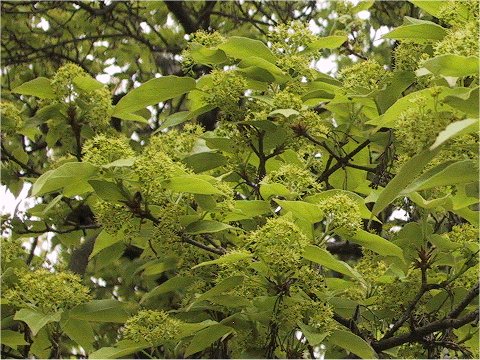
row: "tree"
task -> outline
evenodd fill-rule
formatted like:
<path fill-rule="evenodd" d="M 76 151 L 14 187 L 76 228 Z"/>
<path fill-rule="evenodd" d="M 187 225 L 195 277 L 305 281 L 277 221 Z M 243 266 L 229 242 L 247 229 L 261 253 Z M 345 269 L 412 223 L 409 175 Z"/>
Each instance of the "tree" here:
<path fill-rule="evenodd" d="M 326 3 L 274 2 L 2 2 L 2 183 L 16 196 L 26 187 L 36 203 L 2 220 L 2 357 L 180 358 L 274 358 L 327 357 L 393 358 L 478 357 L 478 5 L 459 1 Z M 320 57 L 334 57 L 340 71 L 329 75 L 312 66 Z M 94 78 L 113 64 L 119 69 L 107 85 Z M 386 25 L 390 27 L 379 46 L 369 33 Z"/>

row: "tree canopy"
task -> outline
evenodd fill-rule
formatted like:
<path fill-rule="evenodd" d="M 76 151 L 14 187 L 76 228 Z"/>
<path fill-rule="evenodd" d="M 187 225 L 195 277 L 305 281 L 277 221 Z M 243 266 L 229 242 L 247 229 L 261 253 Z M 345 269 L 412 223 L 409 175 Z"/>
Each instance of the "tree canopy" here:
<path fill-rule="evenodd" d="M 254 1 L 104 1 L 2 1 L 1 184 L 15 197 L 28 191 L 29 204 L 17 207 L 14 214 L 2 214 L 1 261 L 1 358 L 479 358 L 478 128 L 479 76 L 477 1 L 402 1 Z"/>

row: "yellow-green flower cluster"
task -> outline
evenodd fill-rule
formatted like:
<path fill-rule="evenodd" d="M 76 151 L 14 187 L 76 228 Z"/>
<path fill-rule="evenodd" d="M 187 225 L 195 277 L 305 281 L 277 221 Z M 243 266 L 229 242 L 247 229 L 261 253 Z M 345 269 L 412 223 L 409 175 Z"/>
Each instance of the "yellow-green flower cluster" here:
<path fill-rule="evenodd" d="M 81 279 L 78 275 L 68 272 L 61 272 L 53 273 L 45 269 L 30 271 L 19 273 L 19 279 L 14 288 L 6 291 L 5 296 L 11 304 L 19 308 L 37 307 L 41 311 L 47 313 L 55 312 L 59 310 L 68 310 L 80 304 L 90 301 L 91 297 L 89 293 L 89 289 L 81 283 Z"/>
<path fill-rule="evenodd" d="M 315 302 L 312 307 L 312 311 L 309 320 L 308 324 L 323 333 L 329 334 L 338 327 L 337 323 L 333 318 L 334 313 L 332 308 L 329 304 L 321 302 Z"/>
<path fill-rule="evenodd" d="M 249 235 L 248 242 L 252 244 L 252 247 L 256 256 L 265 263 L 276 276 L 282 278 L 289 275 L 299 267 L 304 249 L 310 242 L 302 232 L 287 216 L 270 219 L 268 219 L 266 224 L 262 227 Z"/>
<path fill-rule="evenodd" d="M 181 321 L 171 316 L 164 311 L 150 310 L 141 310 L 135 315 L 128 319 L 125 324 L 123 331 L 123 338 L 137 342 L 141 342 L 145 341 L 153 345 L 158 345 L 168 343 L 176 339 L 179 334 L 182 323 Z"/>
<path fill-rule="evenodd" d="M 245 78 L 233 70 L 228 71 L 220 70 L 213 70 L 209 76 L 209 84 L 203 89 L 206 93 L 205 100 L 211 105 L 219 108 L 228 115 L 233 115 L 239 108 L 239 103 L 244 94 L 244 93 L 248 86 Z"/>
<path fill-rule="evenodd" d="M 186 124 L 181 130 L 173 129 L 150 138 L 150 142 L 149 146 L 156 149 L 160 152 L 163 152 L 169 156 L 173 161 L 178 161 L 190 153 L 199 136 L 204 132 L 201 126 L 197 124 Z"/>
<path fill-rule="evenodd" d="M 355 234 L 358 229 L 361 228 L 362 223 L 358 203 L 346 194 L 339 193 L 324 199 L 318 204 L 324 215 L 327 229 L 329 230 L 340 229 L 345 230 L 350 234 Z"/>
<path fill-rule="evenodd" d="M 83 161 L 89 162 L 95 165 L 100 166 L 105 165 L 117 160 L 129 158 L 136 156 L 134 152 L 130 147 L 128 139 L 125 136 L 111 137 L 104 134 L 100 134 L 86 141 L 83 147 Z"/>
<path fill-rule="evenodd" d="M 23 127 L 24 122 L 20 114 L 20 110 L 12 103 L 7 101 L 0 101 L 0 108 L 1 130 L 2 132 L 9 135 L 14 135 L 19 129 Z"/>
<path fill-rule="evenodd" d="M 454 242 L 459 244 L 478 243 L 479 237 L 479 229 L 473 225 L 466 223 L 465 224 L 453 226 L 451 231 L 448 234 L 450 240 Z"/>
<path fill-rule="evenodd" d="M 477 263 L 464 272 L 464 273 L 454 280 L 453 284 L 457 287 L 462 287 L 466 289 L 467 291 L 471 289 L 478 283 L 480 275 L 480 269 L 478 263 Z"/>
<path fill-rule="evenodd" d="M 251 266 L 253 258 L 249 257 L 235 262 L 225 263 L 220 265 L 221 269 L 217 274 L 216 282 L 219 283 L 229 277 L 238 275 L 244 277 L 243 282 L 231 291 L 232 294 L 248 299 L 252 299 L 258 296 L 267 295 L 266 290 L 266 284 L 262 283 L 262 278 L 257 274 Z M 225 256 L 236 254 L 248 256 L 252 254 L 246 250 L 232 250 Z"/>
<path fill-rule="evenodd" d="M 52 89 L 56 96 L 56 100 L 62 103 L 67 99 L 72 102 L 77 95 L 75 91 L 73 81 L 76 77 L 83 76 L 87 76 L 87 73 L 80 67 L 72 63 L 68 63 L 58 69 L 51 82 Z"/>
<path fill-rule="evenodd" d="M 478 21 L 479 9 L 477 5 L 473 4 L 469 4 L 464 1 L 452 0 L 448 0 L 443 2 L 439 9 L 438 18 L 450 24 L 451 25 L 459 27 L 465 25 L 468 21 L 472 22 Z"/>
<path fill-rule="evenodd" d="M 219 32 L 215 31 L 210 33 L 203 30 L 200 30 L 190 35 L 189 43 L 186 49 L 182 51 L 182 66 L 187 73 L 190 72 L 195 62 L 191 53 L 191 52 L 195 47 L 200 45 L 209 48 L 219 45 L 225 41 L 225 39 Z"/>
<path fill-rule="evenodd" d="M 187 174 L 189 172 L 182 163 L 173 161 L 168 155 L 163 152 L 157 150 L 154 143 L 151 145 L 146 146 L 141 156 L 138 156 L 134 164 L 134 172 L 138 175 L 142 192 L 142 194 L 147 201 L 151 203 L 163 204 L 165 197 L 162 182 L 170 178 Z"/>
<path fill-rule="evenodd" d="M 478 56 L 479 50 L 478 37 L 479 39 L 478 22 L 474 22 L 469 22 L 457 28 L 456 27 L 447 30 L 447 35 L 440 41 L 435 44 L 434 49 L 434 56 L 449 54 L 464 56 Z"/>
<path fill-rule="evenodd" d="M 111 234 L 116 234 L 123 227 L 133 219 L 133 215 L 126 205 L 116 204 L 102 200 L 98 200 L 93 204 L 92 209 L 95 215 L 97 222 L 101 224 L 104 230 Z"/>
<path fill-rule="evenodd" d="M 291 192 L 297 196 L 301 196 L 311 194 L 317 192 L 322 188 L 321 184 L 317 183 L 316 179 L 309 170 L 305 169 L 294 164 L 284 164 L 277 169 L 269 172 L 262 182 L 264 184 L 278 183 L 283 185 Z"/>
<path fill-rule="evenodd" d="M 360 273 L 365 281 L 365 283 L 356 282 L 356 286 L 350 287 L 346 290 L 346 295 L 353 300 L 363 300 L 375 295 L 380 291 L 377 286 L 377 282 L 380 277 L 384 275 L 388 268 L 388 265 L 376 254 L 370 251 L 364 250 L 363 253 L 363 257 L 359 260 L 355 266 L 355 270 Z"/>
<path fill-rule="evenodd" d="M 181 226 L 178 221 L 179 217 L 185 214 L 185 213 L 180 205 L 172 203 L 168 203 L 163 206 L 161 210 L 157 215 L 160 221 L 155 227 L 152 234 L 152 245 L 156 248 L 158 253 L 165 255 L 171 254 L 177 248 L 176 244 L 180 243 L 181 239 L 179 233 L 181 230 Z M 182 254 L 172 254 L 177 256 Z M 187 246 L 185 244 L 181 246 Z"/>
<path fill-rule="evenodd" d="M 299 125 L 296 126 L 301 126 L 307 130 L 308 134 L 317 139 L 322 139 L 327 138 L 328 133 L 330 132 L 329 128 L 327 124 L 320 114 L 319 114 L 314 111 L 310 110 L 306 110 L 301 112 L 299 116 L 294 122 Z"/>
<path fill-rule="evenodd" d="M 343 83 L 345 89 L 349 92 L 353 92 L 353 93 L 364 90 L 372 91 L 381 89 L 383 85 L 387 83 L 391 76 L 391 73 L 386 70 L 377 62 L 373 60 L 369 60 L 360 62 L 345 68 L 339 72 L 339 76 Z"/>
<path fill-rule="evenodd" d="M 85 99 L 87 110 L 85 114 L 85 120 L 94 125 L 99 126 L 108 126 L 111 118 L 110 114 L 112 107 L 112 103 L 111 94 L 108 88 L 104 87 L 88 93 Z"/>
<path fill-rule="evenodd" d="M 295 284 L 308 294 L 314 294 L 325 289 L 326 285 L 324 276 L 316 269 L 306 265 L 298 269 L 298 270 L 294 277 L 299 281 Z"/>
<path fill-rule="evenodd" d="M 288 90 L 283 90 L 276 93 L 273 98 L 273 104 L 276 109 L 288 109 L 301 110 L 303 103 L 301 97 L 297 94 Z"/>
<path fill-rule="evenodd" d="M 419 61 L 424 59 L 425 55 L 429 56 L 425 52 L 425 46 L 421 44 L 417 44 L 412 42 L 404 41 L 397 46 L 394 51 L 395 66 L 395 70 L 400 71 L 416 71 L 419 67 Z"/>
<path fill-rule="evenodd" d="M 315 41 L 317 38 L 310 30 L 307 23 L 297 21 L 293 21 L 288 24 L 280 24 L 271 31 L 269 32 L 268 37 L 272 44 L 272 50 L 279 55 L 292 55 L 296 54 L 302 50 L 308 45 Z"/>
<path fill-rule="evenodd" d="M 1 252 L 0 250 L 2 268 L 9 263 L 16 260 L 21 259 L 26 255 L 25 251 L 22 247 L 20 239 L 13 239 L 2 236 L 0 237 L 1 245 Z"/>

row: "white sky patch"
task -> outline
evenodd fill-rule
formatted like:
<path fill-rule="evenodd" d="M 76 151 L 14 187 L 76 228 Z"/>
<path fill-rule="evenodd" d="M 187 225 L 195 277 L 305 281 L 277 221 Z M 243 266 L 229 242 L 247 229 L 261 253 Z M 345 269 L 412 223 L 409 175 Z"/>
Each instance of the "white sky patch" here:
<path fill-rule="evenodd" d="M 362 10 L 364 11 L 361 11 L 357 13 L 357 17 L 361 19 L 361 20 L 365 20 L 370 19 L 370 12 L 366 10 Z"/>
<path fill-rule="evenodd" d="M 29 191 L 31 187 L 31 184 L 25 184 L 23 188 L 18 197 L 16 197 L 9 191 L 5 185 L 0 185 L 0 215 L 8 214 L 14 216 L 16 209 L 23 212 L 34 205 L 34 199 L 27 197 Z"/>
<path fill-rule="evenodd" d="M 42 17 L 40 22 L 37 24 L 37 28 L 41 28 L 42 30 L 47 31 L 49 30 L 50 26 L 49 22 L 44 18 Z"/>
<path fill-rule="evenodd" d="M 386 26 L 382 26 L 377 30 L 373 30 L 375 29 L 371 28 L 370 33 L 370 35 L 373 40 L 373 44 L 376 46 L 380 45 L 381 44 L 386 40 L 382 38 L 385 34 L 389 33 L 392 30 L 388 27 Z"/>
<path fill-rule="evenodd" d="M 327 58 L 322 58 L 316 61 L 315 60 L 314 68 L 318 70 L 323 73 L 334 73 L 337 71 L 338 67 L 335 61 L 336 57 L 335 55 L 331 55 Z"/>

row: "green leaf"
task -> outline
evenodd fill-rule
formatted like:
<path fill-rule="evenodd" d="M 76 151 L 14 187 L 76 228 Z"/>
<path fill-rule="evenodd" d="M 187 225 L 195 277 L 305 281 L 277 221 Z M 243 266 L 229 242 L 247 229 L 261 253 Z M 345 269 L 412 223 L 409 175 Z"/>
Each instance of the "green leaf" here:
<path fill-rule="evenodd" d="M 165 76 L 163 77 L 155 78 L 148 81 L 137 88 L 133 89 L 129 93 L 122 97 L 115 107 L 112 115 L 118 117 L 119 114 L 129 114 L 146 107 L 184 94 L 194 89 L 195 89 L 196 84 L 194 79 L 187 77 Z"/>
<path fill-rule="evenodd" d="M 306 247 L 303 256 L 306 260 L 311 261 L 318 264 L 335 271 L 348 276 L 355 278 L 361 277 L 346 263 L 342 261 L 338 260 L 331 254 L 327 251 L 316 246 L 311 245 Z"/>
<path fill-rule="evenodd" d="M 176 276 L 169 279 L 160 285 L 156 287 L 144 295 L 141 301 L 141 303 L 149 299 L 166 293 L 175 291 L 180 290 L 185 288 L 196 280 L 192 277 L 182 276 Z"/>
<path fill-rule="evenodd" d="M 225 337 L 234 332 L 233 328 L 220 324 L 215 324 L 197 332 L 191 341 L 185 352 L 184 356 L 188 357 L 207 348 L 216 341 L 220 339 Z"/>
<path fill-rule="evenodd" d="M 34 336 L 48 323 L 52 322 L 56 322 L 60 321 L 61 316 L 62 312 L 61 311 L 51 314 L 45 314 L 37 310 L 24 308 L 19 310 L 15 313 L 14 320 L 22 321 L 26 323 Z"/>
<path fill-rule="evenodd" d="M 479 64 L 479 60 L 477 56 L 471 56 L 467 57 L 458 55 L 450 54 L 445 54 L 447 55 L 442 55 L 429 59 L 422 63 L 422 66 L 428 70 L 435 75 L 440 75 L 454 77 L 463 77 L 478 74 Z"/>
<path fill-rule="evenodd" d="M 132 157 L 131 158 L 119 159 L 107 164 L 102 166 L 102 168 L 108 168 L 127 167 L 131 167 L 134 163 L 136 158 Z"/>
<path fill-rule="evenodd" d="M 208 233 L 213 233 L 233 228 L 233 227 L 227 224 L 220 222 L 212 220 L 200 220 L 189 224 L 186 228 L 185 232 L 192 235 Z"/>
<path fill-rule="evenodd" d="M 27 82 L 13 89 L 12 92 L 24 95 L 28 95 L 37 97 L 43 99 L 51 99 L 55 98 L 55 94 L 51 85 L 50 80 L 44 77 L 39 77 L 35 79 Z"/>
<path fill-rule="evenodd" d="M 227 160 L 223 155 L 217 152 L 202 152 L 198 153 L 185 157 L 182 161 L 188 166 L 194 170 L 194 172 L 198 173 L 210 170 L 226 164 Z"/>
<path fill-rule="evenodd" d="M 479 126 L 479 119 L 467 119 L 459 121 L 449 124 L 444 130 L 439 133 L 434 143 L 430 148 L 430 150 L 434 150 L 447 141 L 452 138 L 462 135 L 476 132 Z"/>
<path fill-rule="evenodd" d="M 68 337 L 82 347 L 87 351 L 93 350 L 93 344 L 95 340 L 95 336 L 92 327 L 88 321 L 73 319 L 67 316 L 66 316 L 61 320 L 60 324 L 63 331 Z"/>
<path fill-rule="evenodd" d="M 410 71 L 400 71 L 392 73 L 393 75 L 385 89 L 378 92 L 375 96 L 375 101 L 379 110 L 379 113 L 382 114 L 386 112 L 388 108 L 394 104 L 402 95 L 405 90 L 414 82 L 416 78 L 414 73 Z"/>
<path fill-rule="evenodd" d="M 276 62 L 276 58 L 268 47 L 261 41 L 248 38 L 244 37 L 232 36 L 224 43 L 217 47 L 222 50 L 230 57 L 243 60 L 253 57 L 259 57 L 269 62 L 274 64 Z"/>
<path fill-rule="evenodd" d="M 450 106 L 463 112 L 470 117 L 477 118 L 479 117 L 479 88 L 478 86 L 474 88 L 457 88 L 465 91 L 462 93 L 449 95 L 445 97 L 443 101 Z"/>
<path fill-rule="evenodd" d="M 402 166 L 398 173 L 386 186 L 379 195 L 377 200 L 372 210 L 372 215 L 377 215 L 399 196 L 402 191 L 411 183 L 416 176 L 422 172 L 424 168 L 438 152 L 438 149 L 432 151 L 426 150 L 415 156 Z"/>
<path fill-rule="evenodd" d="M 299 326 L 302 333 L 306 338 L 309 344 L 314 347 L 320 345 L 324 340 L 328 334 L 327 332 L 322 332 L 311 326 L 305 324 L 301 322 L 297 322 L 298 326 Z"/>
<path fill-rule="evenodd" d="M 268 114 L 268 116 L 281 115 L 288 119 L 290 117 L 299 115 L 299 112 L 295 110 L 291 109 L 276 109 Z"/>
<path fill-rule="evenodd" d="M 210 65 L 217 64 L 221 64 L 227 61 L 228 59 L 224 51 L 214 48 L 209 48 L 199 44 L 193 43 L 190 46 L 190 50 L 189 52 L 193 60 L 198 64 Z"/>
<path fill-rule="evenodd" d="M 307 49 L 311 50 L 328 49 L 335 49 L 340 47 L 344 43 L 348 40 L 347 36 L 345 35 L 335 35 L 331 36 L 328 36 L 320 38 L 311 43 L 307 45 Z"/>
<path fill-rule="evenodd" d="M 88 182 L 92 187 L 97 195 L 99 197 L 104 200 L 111 202 L 121 200 L 126 200 L 125 196 L 120 190 L 117 184 L 113 182 L 101 180 L 89 180 Z"/>
<path fill-rule="evenodd" d="M 351 241 L 360 245 L 370 250 L 383 256 L 394 256 L 399 258 L 403 260 L 403 250 L 399 247 L 393 243 L 379 236 L 360 229 L 359 228 L 353 236 L 341 230 L 335 231 L 347 240 Z"/>
<path fill-rule="evenodd" d="M 130 305 L 113 299 L 105 299 L 103 300 L 94 300 L 88 303 L 79 305 L 72 309 L 69 313 L 70 318 L 80 320 L 84 320 L 97 322 L 101 322 L 124 323 L 130 315 Z"/>
<path fill-rule="evenodd" d="M 290 197 L 292 194 L 286 187 L 285 185 L 277 183 L 270 183 L 268 184 L 261 184 L 260 189 L 260 193 L 263 199 L 268 199 L 275 196 L 279 196 Z"/>
<path fill-rule="evenodd" d="M 113 245 L 122 240 L 121 236 L 114 235 L 109 233 L 104 230 L 102 230 L 95 240 L 95 243 L 92 251 L 89 257 L 89 259 L 93 258 L 96 255 L 101 251 Z"/>
<path fill-rule="evenodd" d="M 130 355 L 143 349 L 151 347 L 151 344 L 144 342 L 140 342 L 128 340 L 122 340 L 117 343 L 115 347 L 105 347 L 98 350 L 88 355 L 90 359 L 114 359 L 126 357 Z"/>
<path fill-rule="evenodd" d="M 300 201 L 291 201 L 279 200 L 275 199 L 274 201 L 280 205 L 285 211 L 290 212 L 296 217 L 303 219 L 313 224 L 320 222 L 324 218 L 324 214 L 318 206 L 311 203 Z"/>
<path fill-rule="evenodd" d="M 451 185 L 465 183 L 469 183 L 478 180 L 478 166 L 476 161 L 472 160 L 465 160 L 456 162 L 444 168 L 428 178 L 421 177 L 413 182 L 412 184 L 402 191 L 402 194 L 407 194 L 411 192 L 423 190 L 446 185 Z"/>
<path fill-rule="evenodd" d="M 270 206 L 267 201 L 259 200 L 239 200 L 235 202 L 235 210 L 231 213 L 226 216 L 224 220 L 226 222 L 243 220 L 248 219 L 265 214 L 272 212 Z"/>
<path fill-rule="evenodd" d="M 210 297 L 218 295 L 230 290 L 231 290 L 239 285 L 243 282 L 244 278 L 243 276 L 232 276 L 227 278 L 218 284 L 214 287 L 204 293 L 196 299 L 195 303 L 205 300 L 209 299 Z"/>
<path fill-rule="evenodd" d="M 328 342 L 348 351 L 360 357 L 360 358 L 369 359 L 377 358 L 376 354 L 372 347 L 364 340 L 358 336 L 349 331 L 340 329 L 338 330 L 334 330 L 328 338 Z"/>
<path fill-rule="evenodd" d="M 64 195 L 67 196 L 79 195 L 92 190 L 91 186 L 88 184 L 87 180 L 97 172 L 97 167 L 87 162 L 70 162 L 62 165 L 56 169 L 48 171 L 40 176 L 33 185 L 32 190 L 32 196 L 40 196 L 47 193 L 64 189 Z"/>
<path fill-rule="evenodd" d="M 165 189 L 166 188 L 176 192 L 183 192 L 195 194 L 211 195 L 218 194 L 222 194 L 222 192 L 214 187 L 210 182 L 204 179 L 211 179 L 214 181 L 216 180 L 212 177 L 208 177 L 197 175 L 183 175 L 185 176 L 174 177 L 164 182 Z"/>
<path fill-rule="evenodd" d="M 76 87 L 86 92 L 89 92 L 100 89 L 105 87 L 105 85 L 90 76 L 86 75 L 88 76 L 78 76 L 73 79 L 73 82 Z"/>
<path fill-rule="evenodd" d="M 282 83 L 288 80 L 288 76 L 278 67 L 274 64 L 258 56 L 252 56 L 242 60 L 238 65 L 239 69 L 238 71 L 255 80 L 267 82 L 271 82 L 276 81 Z"/>
<path fill-rule="evenodd" d="M 391 39 L 404 40 L 410 40 L 415 42 L 424 41 L 438 41 L 443 39 L 447 33 L 445 29 L 439 25 L 433 23 L 429 24 L 422 23 L 418 24 L 404 25 L 396 28 L 390 32 L 383 36 L 383 38 Z"/>
<path fill-rule="evenodd" d="M 9 330 L 1 330 L 0 335 L 0 343 L 16 350 L 18 346 L 28 345 L 24 338 L 24 334 L 15 331 Z"/>
<path fill-rule="evenodd" d="M 433 0 L 428 1 L 424 0 L 411 0 L 409 1 L 432 16 L 439 18 L 442 12 L 442 7 L 449 3 L 445 1 Z M 460 11 L 461 16 L 468 19 L 468 9 L 464 9 L 463 6 L 461 7 L 456 7 L 455 9 Z"/>
<path fill-rule="evenodd" d="M 140 115 L 132 113 L 119 113 L 121 114 L 116 114 L 113 116 L 122 120 L 129 121 L 133 121 L 140 122 L 146 124 L 148 124 L 148 119 Z"/>
<path fill-rule="evenodd" d="M 194 269 L 209 265 L 213 265 L 228 264 L 238 262 L 247 259 L 252 258 L 253 255 L 248 253 L 231 253 L 224 255 L 217 259 L 203 262 L 191 268 Z"/>

